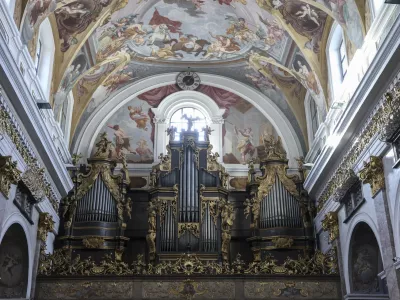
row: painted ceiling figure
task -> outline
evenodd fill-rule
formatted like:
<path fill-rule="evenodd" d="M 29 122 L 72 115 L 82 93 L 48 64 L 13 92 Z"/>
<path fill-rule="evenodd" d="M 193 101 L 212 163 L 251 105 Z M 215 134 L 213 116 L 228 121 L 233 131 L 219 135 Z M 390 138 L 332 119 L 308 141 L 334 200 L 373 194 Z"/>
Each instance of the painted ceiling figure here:
<path fill-rule="evenodd" d="M 61 52 L 66 52 L 73 44 L 77 44 L 78 42 L 76 35 L 85 31 L 92 23 L 100 15 L 103 8 L 108 6 L 113 0 L 81 0 L 79 4 L 75 3 L 71 3 L 64 6 L 56 10 L 55 13 L 56 21 L 58 26 L 59 36 L 63 41 L 61 48 Z"/>
<path fill-rule="evenodd" d="M 40 17 L 44 14 L 46 13 L 46 12 L 49 8 L 54 0 L 40 0 L 36 1 L 31 11 L 31 13 L 30 22 L 32 26 L 35 25 L 39 18 Z"/>
<path fill-rule="evenodd" d="M 120 157 L 122 153 L 121 151 L 124 149 L 135 155 L 136 153 L 131 147 L 130 143 L 130 139 L 119 125 L 106 125 L 110 128 L 114 130 L 115 140 L 115 150 L 118 158 L 119 157 Z"/>
<path fill-rule="evenodd" d="M 234 125 L 235 132 L 239 141 L 237 148 L 241 154 L 242 162 L 242 163 L 246 164 L 246 155 L 250 154 L 250 157 L 253 157 L 255 152 L 255 148 L 253 144 L 253 132 L 251 127 L 243 129 L 239 129 L 235 126 Z M 242 139 L 239 135 L 239 132 L 242 137 Z"/>

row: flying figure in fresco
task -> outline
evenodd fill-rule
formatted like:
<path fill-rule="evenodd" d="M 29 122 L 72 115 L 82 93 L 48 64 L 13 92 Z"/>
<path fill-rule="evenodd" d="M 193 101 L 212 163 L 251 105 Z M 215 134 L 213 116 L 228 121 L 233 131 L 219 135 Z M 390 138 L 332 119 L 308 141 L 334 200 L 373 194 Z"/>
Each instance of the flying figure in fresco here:
<path fill-rule="evenodd" d="M 246 164 L 246 155 L 248 154 L 251 158 L 254 156 L 255 152 L 255 148 L 253 144 L 253 132 L 251 127 L 243 129 L 244 130 L 238 129 L 235 125 L 234 128 L 236 135 L 238 139 L 238 143 L 237 148 L 241 154 L 242 162 L 244 164 Z M 239 132 L 240 134 L 242 137 L 239 136 Z"/>
<path fill-rule="evenodd" d="M 208 48 L 207 50 L 207 54 L 202 58 L 206 60 L 213 58 L 221 58 L 229 54 L 233 54 L 237 52 L 241 49 L 239 45 L 232 37 L 228 37 L 223 35 L 218 35 L 214 36 L 211 32 L 208 33 L 215 39 Z"/>
<path fill-rule="evenodd" d="M 120 157 L 122 153 L 121 153 L 123 149 L 124 149 L 135 155 L 138 154 L 131 148 L 130 141 L 130 137 L 128 137 L 122 128 L 118 125 L 106 125 L 110 128 L 114 130 L 115 141 L 115 145 L 116 157 Z"/>
<path fill-rule="evenodd" d="M 226 14 L 225 16 L 225 20 L 227 20 L 231 23 L 230 27 L 226 30 L 226 34 L 229 35 L 233 36 L 234 39 L 241 42 L 253 43 L 260 39 L 258 37 L 252 30 L 248 29 L 248 24 L 244 18 L 238 18 L 235 16 L 230 14 Z"/>
<path fill-rule="evenodd" d="M 311 8 L 309 4 L 307 4 L 301 6 L 301 10 L 297 12 L 296 13 L 295 15 L 299 17 L 301 19 L 307 16 L 312 21 L 318 26 L 320 26 L 320 24 L 318 21 L 319 16 L 318 15 L 315 10 Z"/>
<path fill-rule="evenodd" d="M 134 121 L 135 121 L 136 125 L 137 128 L 142 129 L 146 131 L 148 130 L 147 123 L 149 119 L 149 118 L 143 111 L 142 107 L 140 106 L 138 107 L 128 106 L 129 114 L 130 118 Z"/>

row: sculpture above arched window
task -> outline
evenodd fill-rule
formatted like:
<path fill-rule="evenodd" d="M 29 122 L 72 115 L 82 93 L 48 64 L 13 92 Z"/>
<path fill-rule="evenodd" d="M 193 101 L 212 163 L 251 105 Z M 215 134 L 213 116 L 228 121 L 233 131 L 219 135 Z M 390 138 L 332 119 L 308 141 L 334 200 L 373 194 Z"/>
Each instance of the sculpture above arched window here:
<path fill-rule="evenodd" d="M 183 131 L 187 131 L 191 129 L 195 131 L 201 132 L 205 128 L 207 124 L 206 119 L 203 113 L 198 110 L 198 109 L 190 107 L 184 107 L 186 108 L 181 108 L 176 111 L 171 117 L 169 122 L 169 126 L 176 128 L 176 133 L 179 134 Z M 204 141 L 204 135 L 200 135 L 199 138 L 200 141 Z M 179 140 L 179 135 L 175 135 L 175 140 Z"/>

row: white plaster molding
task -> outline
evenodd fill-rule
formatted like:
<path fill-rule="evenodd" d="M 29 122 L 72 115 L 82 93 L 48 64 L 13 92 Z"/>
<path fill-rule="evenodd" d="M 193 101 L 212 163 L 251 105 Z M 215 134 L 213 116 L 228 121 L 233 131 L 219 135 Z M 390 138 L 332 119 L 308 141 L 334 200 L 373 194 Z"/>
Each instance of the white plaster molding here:
<path fill-rule="evenodd" d="M 283 140 L 284 146 L 288 153 L 289 162 L 289 166 L 296 167 L 298 163 L 294 160 L 303 154 L 300 142 L 290 122 L 273 102 L 263 94 L 238 81 L 225 77 L 203 73 L 199 73 L 203 84 L 220 88 L 236 94 L 249 102 L 256 108 L 269 120 Z M 125 89 L 120 91 L 110 99 L 104 101 L 91 115 L 85 123 L 82 129 L 78 134 L 73 149 L 73 153 L 81 153 L 86 156 L 89 157 L 96 138 L 101 129 L 109 117 L 113 114 L 122 106 L 140 94 L 158 87 L 176 83 L 174 82 L 178 73 L 174 72 L 149 77 L 135 83 Z"/>
<path fill-rule="evenodd" d="M 18 29 L 17 29 L 13 20 L 5 9 L 3 1 L 0 1 L 0 19 L 2 23 L 0 27 L 0 63 L 5 74 L 4 81 L 6 93 L 12 98 L 12 101 L 6 97 L 6 101 L 18 117 L 20 124 L 24 124 L 24 129 L 29 137 L 31 144 L 35 148 L 35 152 L 42 162 L 48 172 L 49 176 L 54 182 L 60 195 L 65 196 L 73 186 L 72 182 L 65 167 L 64 162 L 59 153 L 68 161 L 70 157 L 67 146 L 64 142 L 60 143 L 53 142 L 62 136 L 61 131 L 53 128 L 54 117 L 50 115 L 40 112 L 36 104 L 37 101 L 45 101 L 45 97 L 39 82 L 38 78 L 35 73 L 33 63 L 26 47 L 21 42 Z"/>
<path fill-rule="evenodd" d="M 391 81 L 393 76 L 393 72 L 398 69 L 398 64 L 400 56 L 400 20 L 399 13 L 400 9 L 395 9 L 391 10 L 392 15 L 386 17 L 389 19 L 395 19 L 394 23 L 387 35 L 386 39 L 371 60 L 371 56 L 364 57 L 366 63 L 370 63 L 368 68 L 362 68 L 360 75 L 362 79 L 358 85 L 357 82 L 351 82 L 353 92 L 351 96 L 351 100 L 343 111 L 332 109 L 328 112 L 327 121 L 330 131 L 329 135 L 337 135 L 340 139 L 340 143 L 334 147 L 323 146 L 321 153 L 316 160 L 314 166 L 308 175 L 305 182 L 305 187 L 309 192 L 312 198 L 318 199 L 331 175 L 337 167 L 340 162 L 343 155 L 349 148 L 351 144 L 351 138 L 361 130 L 362 126 L 373 107 L 378 103 L 380 98 Z M 375 43 L 365 41 L 363 47 L 377 48 Z M 356 68 L 356 65 L 351 64 L 348 68 Z M 311 147 L 321 147 L 319 144 Z"/>

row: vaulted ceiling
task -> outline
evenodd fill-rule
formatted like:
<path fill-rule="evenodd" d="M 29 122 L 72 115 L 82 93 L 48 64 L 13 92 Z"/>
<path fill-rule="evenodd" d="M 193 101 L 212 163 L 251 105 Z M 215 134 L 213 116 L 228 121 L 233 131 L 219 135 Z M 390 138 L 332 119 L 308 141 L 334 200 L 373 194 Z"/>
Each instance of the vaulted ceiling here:
<path fill-rule="evenodd" d="M 68 93 L 72 90 L 75 101 L 73 115 L 72 134 L 84 126 L 86 120 L 101 103 L 105 102 L 121 90 L 144 78 L 158 74 L 185 70 L 189 67 L 195 71 L 225 76 L 248 84 L 261 92 L 274 102 L 292 124 L 305 145 L 307 140 L 304 106 L 304 98 L 307 91 L 312 95 L 321 111 L 325 113 L 328 99 L 325 48 L 331 25 L 335 21 L 339 23 L 354 48 L 361 47 L 365 31 L 355 0 L 153 0 L 29 0 L 21 30 L 23 38 L 34 57 L 39 25 L 48 17 L 52 26 L 56 47 L 52 93 L 56 113 L 66 99 Z"/>

